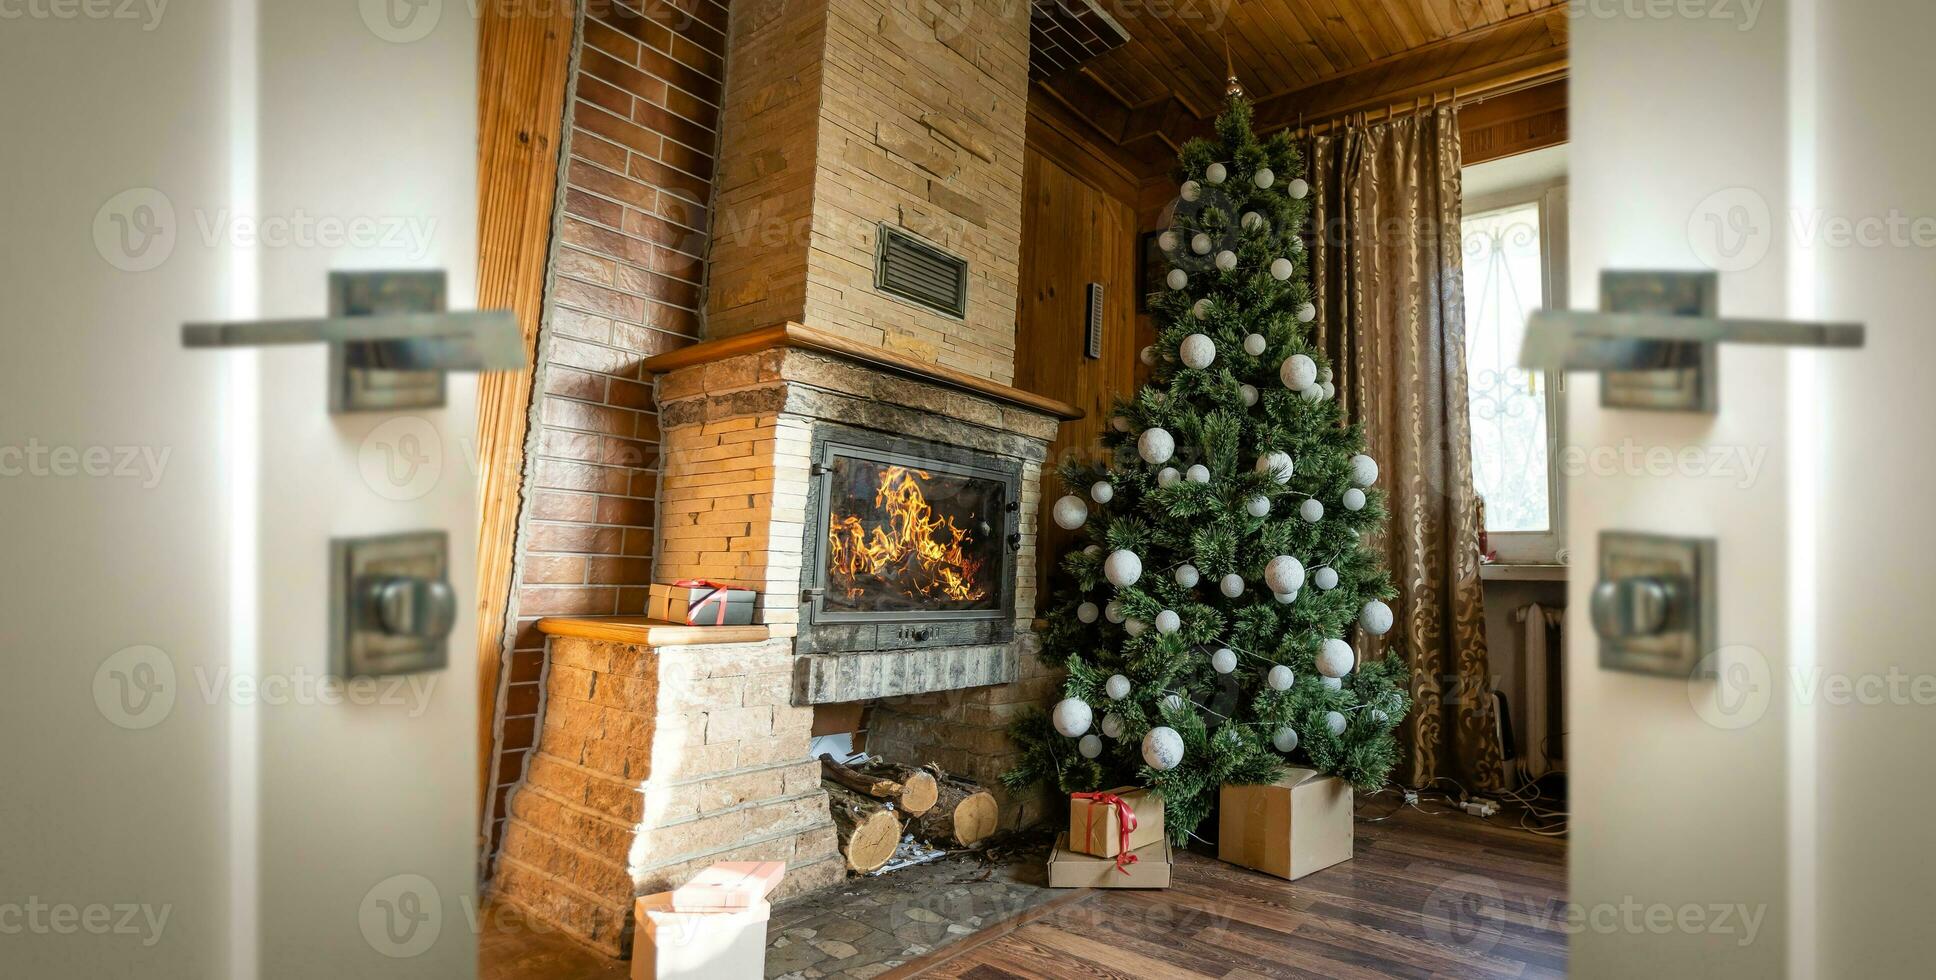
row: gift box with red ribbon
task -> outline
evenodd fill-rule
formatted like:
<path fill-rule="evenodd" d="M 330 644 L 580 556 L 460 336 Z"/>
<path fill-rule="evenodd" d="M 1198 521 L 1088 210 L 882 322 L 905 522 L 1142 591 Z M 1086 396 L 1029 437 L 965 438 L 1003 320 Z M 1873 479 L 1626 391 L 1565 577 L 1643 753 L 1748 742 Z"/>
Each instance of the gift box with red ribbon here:
<path fill-rule="evenodd" d="M 652 619 L 695 626 L 748 625 L 752 623 L 755 592 L 708 580 L 684 579 L 668 584 L 651 585 L 647 616 Z"/>
<path fill-rule="evenodd" d="M 1104 791 L 1071 793 L 1070 802 L 1069 845 L 1072 851 L 1095 856 L 1113 858 L 1132 853 L 1164 837 L 1163 801 L 1160 793 L 1151 789 L 1126 786 Z"/>

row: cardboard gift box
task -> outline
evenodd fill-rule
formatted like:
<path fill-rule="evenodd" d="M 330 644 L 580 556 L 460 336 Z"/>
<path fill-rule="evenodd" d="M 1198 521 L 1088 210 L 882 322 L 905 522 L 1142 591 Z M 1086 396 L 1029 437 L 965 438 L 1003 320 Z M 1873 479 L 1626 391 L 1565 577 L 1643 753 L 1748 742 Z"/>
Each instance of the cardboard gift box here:
<path fill-rule="evenodd" d="M 767 929 L 771 906 L 764 898 L 749 907 L 733 912 L 683 912 L 672 909 L 672 892 L 638 897 L 635 904 L 637 922 L 630 973 L 632 980 L 716 980 L 728 977 L 764 977 Z"/>
<path fill-rule="evenodd" d="M 1068 833 L 1059 835 L 1048 862 L 1049 888 L 1167 888 L 1171 882 L 1172 852 L 1167 838 L 1161 838 L 1155 842 L 1117 857 L 1099 857 L 1074 851 L 1068 848 Z"/>
<path fill-rule="evenodd" d="M 676 912 L 694 912 L 740 911 L 765 900 L 780 883 L 784 874 L 785 862 L 718 862 L 703 870 L 688 882 L 672 891 L 671 905 Z"/>
<path fill-rule="evenodd" d="M 755 592 L 705 580 L 682 580 L 669 584 L 653 584 L 650 589 L 647 617 L 652 619 L 695 626 L 724 625 L 748 625 L 752 623 Z"/>
<path fill-rule="evenodd" d="M 1352 858 L 1354 840 L 1353 793 L 1351 785 L 1341 778 L 1324 776 L 1312 769 L 1294 768 L 1272 785 L 1225 784 L 1221 788 L 1218 827 L 1218 856 L 1223 861 L 1294 880 Z"/>
<path fill-rule="evenodd" d="M 1121 787 L 1097 793 L 1071 793 L 1068 840 L 1070 848 L 1079 853 L 1101 857 L 1114 857 L 1124 850 L 1135 851 L 1164 838 L 1164 813 L 1162 796 L 1157 790 L 1134 787 Z"/>

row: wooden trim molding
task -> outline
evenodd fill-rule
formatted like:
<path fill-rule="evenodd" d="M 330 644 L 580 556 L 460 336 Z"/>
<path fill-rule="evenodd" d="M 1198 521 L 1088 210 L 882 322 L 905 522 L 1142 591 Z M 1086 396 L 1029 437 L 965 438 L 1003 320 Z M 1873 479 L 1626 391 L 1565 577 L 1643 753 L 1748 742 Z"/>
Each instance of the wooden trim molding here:
<path fill-rule="evenodd" d="M 662 374 L 688 367 L 775 348 L 793 348 L 827 354 L 1056 417 L 1063 422 L 1083 419 L 1085 412 L 1074 405 L 878 347 L 874 347 L 792 321 L 669 351 L 643 361 L 643 368 L 651 374 Z"/>
<path fill-rule="evenodd" d="M 491 789 L 503 651 L 509 647 L 508 610 L 514 563 L 527 423 L 552 226 L 567 78 L 575 27 L 574 3 L 547 5 L 541 15 L 510 5 L 486 4 L 480 13 L 478 49 L 478 307 L 513 309 L 523 332 L 526 368 L 515 372 L 488 372 L 479 377 L 477 413 L 477 454 L 480 510 L 477 543 L 477 653 L 479 669 L 478 770 L 480 816 Z M 479 824 L 480 843 L 487 839 L 488 828 Z"/>
<path fill-rule="evenodd" d="M 772 627 L 763 624 L 720 626 L 692 626 L 638 616 L 607 616 L 603 617 L 547 617 L 536 621 L 536 629 L 549 636 L 571 637 L 655 647 L 761 642 L 773 637 Z"/>

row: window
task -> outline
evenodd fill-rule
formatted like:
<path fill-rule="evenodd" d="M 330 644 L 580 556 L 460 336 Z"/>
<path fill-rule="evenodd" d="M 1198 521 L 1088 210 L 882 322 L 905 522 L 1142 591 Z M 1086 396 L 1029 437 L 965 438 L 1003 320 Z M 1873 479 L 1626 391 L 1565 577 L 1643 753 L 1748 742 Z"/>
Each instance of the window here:
<path fill-rule="evenodd" d="M 1564 546 L 1563 497 L 1558 476 L 1560 413 L 1554 378 L 1517 367 L 1528 316 L 1537 308 L 1564 305 L 1565 188 L 1559 184 L 1547 184 L 1469 202 L 1462 226 L 1466 328 L 1466 365 L 1474 488 L 1483 500 L 1489 543 L 1501 562 L 1555 562 Z"/>

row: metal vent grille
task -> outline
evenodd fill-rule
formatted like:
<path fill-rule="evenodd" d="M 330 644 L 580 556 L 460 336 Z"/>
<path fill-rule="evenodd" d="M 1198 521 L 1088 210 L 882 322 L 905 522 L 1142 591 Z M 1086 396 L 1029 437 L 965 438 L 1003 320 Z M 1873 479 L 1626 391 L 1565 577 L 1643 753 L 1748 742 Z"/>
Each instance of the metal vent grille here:
<path fill-rule="evenodd" d="M 944 251 L 894 227 L 883 225 L 880 230 L 875 285 L 881 291 L 956 318 L 965 317 L 968 261 Z"/>

